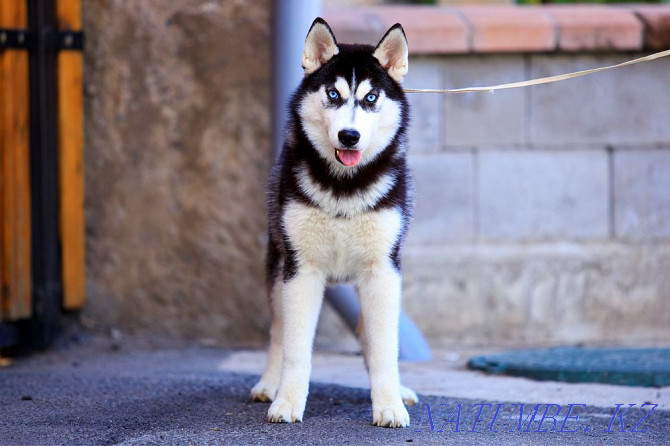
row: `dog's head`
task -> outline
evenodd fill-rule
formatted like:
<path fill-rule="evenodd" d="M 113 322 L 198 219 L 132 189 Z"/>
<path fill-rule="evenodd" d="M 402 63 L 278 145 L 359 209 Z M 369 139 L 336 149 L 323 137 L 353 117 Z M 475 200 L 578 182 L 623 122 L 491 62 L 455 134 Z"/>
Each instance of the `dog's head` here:
<path fill-rule="evenodd" d="M 300 116 L 303 130 L 313 145 L 335 172 L 345 172 L 357 166 L 366 164 L 387 147 L 396 136 L 407 112 L 407 106 L 400 83 L 408 71 L 408 45 L 402 26 L 398 23 L 389 29 L 377 46 L 338 44 L 329 26 L 324 20 L 317 18 L 313 23 L 307 36 L 302 60 L 305 76 L 298 95 L 297 111 Z"/>

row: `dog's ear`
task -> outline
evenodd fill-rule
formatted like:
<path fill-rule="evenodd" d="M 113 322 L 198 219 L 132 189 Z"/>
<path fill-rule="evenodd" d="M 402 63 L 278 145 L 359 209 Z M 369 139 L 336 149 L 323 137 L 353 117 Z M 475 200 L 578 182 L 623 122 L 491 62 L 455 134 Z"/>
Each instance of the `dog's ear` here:
<path fill-rule="evenodd" d="M 329 26 L 326 21 L 319 17 L 314 20 L 307 35 L 302 60 L 302 66 L 306 75 L 311 74 L 328 61 L 334 56 L 340 52 L 335 38 Z"/>
<path fill-rule="evenodd" d="M 379 62 L 393 79 L 400 83 L 408 71 L 408 56 L 409 50 L 407 40 L 402 27 L 398 22 L 388 30 L 375 49 L 373 55 Z"/>

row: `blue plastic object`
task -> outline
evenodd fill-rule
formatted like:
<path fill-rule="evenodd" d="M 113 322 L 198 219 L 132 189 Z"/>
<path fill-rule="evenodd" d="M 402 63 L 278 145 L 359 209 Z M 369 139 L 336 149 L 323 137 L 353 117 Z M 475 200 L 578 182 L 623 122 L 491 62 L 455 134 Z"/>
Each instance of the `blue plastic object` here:
<path fill-rule="evenodd" d="M 420 331 L 406 314 L 403 311 L 400 316 L 399 327 L 399 359 L 409 361 L 429 361 L 432 357 L 430 347 Z M 360 312 L 360 304 L 356 293 L 353 287 L 348 285 L 339 285 L 327 288 L 325 295 L 326 299 L 331 305 L 342 317 L 350 329 L 355 333 L 358 321 L 358 316 Z"/>

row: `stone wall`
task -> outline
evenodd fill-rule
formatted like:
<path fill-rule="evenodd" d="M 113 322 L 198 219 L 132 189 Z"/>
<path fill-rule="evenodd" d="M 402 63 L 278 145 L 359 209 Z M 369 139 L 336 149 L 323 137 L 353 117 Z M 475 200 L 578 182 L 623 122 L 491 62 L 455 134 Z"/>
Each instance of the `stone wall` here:
<path fill-rule="evenodd" d="M 405 257 L 405 308 L 429 337 L 472 342 L 497 341 L 527 342 L 626 341 L 670 337 L 670 126 L 670 90 L 664 87 L 670 63 L 667 59 L 561 83 L 509 91 L 447 96 L 410 96 L 415 120 L 411 131 L 412 153 L 410 160 L 417 186 L 417 207 Z M 444 88 L 492 84 L 551 75 L 617 63 L 643 54 L 606 54 L 544 55 L 492 55 L 413 58 L 406 86 Z"/>
<path fill-rule="evenodd" d="M 562 83 L 516 90 L 458 95 L 409 95 L 413 119 L 410 134 L 410 163 L 416 184 L 416 216 L 411 226 L 404 258 L 404 309 L 432 342 L 556 343 L 653 340 L 670 338 L 670 125 L 670 91 L 665 87 L 670 58 Z M 412 57 L 405 86 L 415 88 L 454 88 L 502 83 L 614 64 L 643 54 L 607 54 L 561 55 L 499 55 Z M 340 321 L 326 307 L 319 343 L 342 342 Z M 353 347 L 351 336 L 343 346 Z"/>
<path fill-rule="evenodd" d="M 666 84 L 670 61 L 663 60 L 550 86 L 488 94 L 451 96 L 412 95 L 411 162 L 417 185 L 417 211 L 405 255 L 405 309 L 431 339 L 470 342 L 548 342 L 617 340 L 669 336 L 670 322 L 670 92 Z M 84 0 L 86 145 L 87 303 L 81 320 L 97 329 L 230 343 L 257 343 L 267 338 L 268 315 L 263 276 L 266 225 L 264 189 L 270 163 L 271 3 L 267 1 Z M 581 21 L 557 16 L 548 21 L 541 9 L 516 13 L 401 7 L 325 12 L 341 41 L 379 38 L 392 22 L 404 23 L 413 50 L 407 87 L 460 87 L 512 81 L 615 63 L 644 53 L 643 41 L 665 46 L 667 33 L 652 13 L 639 12 L 639 20 L 622 8 L 598 27 L 567 26 Z M 326 306 L 319 340 L 330 345 L 343 338 L 342 322 Z M 562 23 L 561 33 L 545 27 Z"/>
<path fill-rule="evenodd" d="M 265 339 L 268 319 L 263 273 L 266 226 L 264 188 L 271 158 L 270 123 L 270 41 L 271 5 L 268 0 L 240 1 L 84 0 L 83 8 L 86 36 L 85 61 L 87 268 L 87 303 L 82 320 L 101 331 L 115 326 L 122 331 L 194 339 L 206 338 L 230 342 L 253 342 Z"/>
<path fill-rule="evenodd" d="M 670 58 L 660 60 L 554 84 L 523 89 L 455 95 L 409 94 L 413 119 L 410 131 L 410 162 L 416 182 L 416 211 L 404 257 L 404 309 L 432 341 L 541 343 L 631 341 L 670 338 L 670 110 L 670 91 L 667 87 Z M 418 37 L 422 14 L 456 16 L 454 20 L 443 20 L 430 30 L 443 47 L 418 39 L 404 86 L 411 88 L 453 88 L 493 85 L 615 64 L 647 54 L 641 51 L 650 29 L 630 11 L 614 10 L 616 27 L 609 8 L 598 8 L 605 15 L 591 14 L 590 26 L 576 26 L 561 13 L 557 20 L 548 20 L 545 10 L 527 10 L 526 32 L 539 36 L 532 42 L 523 42 L 494 23 L 518 20 L 512 14 L 501 14 L 486 22 L 476 22 L 487 14 L 466 9 L 462 16 L 449 9 L 433 11 L 408 8 L 364 9 L 368 25 L 336 10 L 329 12 L 344 42 L 349 34 L 373 42 L 386 26 L 398 21 L 409 24 L 407 35 L 412 49 L 412 34 Z M 342 338 L 339 322 L 327 307 L 319 340 L 323 344 Z M 477 46 L 477 42 L 509 48 L 493 51 Z M 616 47 L 638 48 L 638 52 L 616 52 Z M 544 29 L 555 25 L 564 19 L 562 30 Z M 513 51 L 514 44 L 535 49 Z M 666 32 L 665 48 L 670 48 L 670 33 Z M 493 31 L 499 33 L 496 39 L 485 37 Z"/>

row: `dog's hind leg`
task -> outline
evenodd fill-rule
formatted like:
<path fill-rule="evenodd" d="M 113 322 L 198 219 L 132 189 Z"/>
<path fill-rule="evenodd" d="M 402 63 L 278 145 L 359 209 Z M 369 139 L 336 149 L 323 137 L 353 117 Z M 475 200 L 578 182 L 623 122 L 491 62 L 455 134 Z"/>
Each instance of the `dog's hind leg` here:
<path fill-rule="evenodd" d="M 270 304 L 272 317 L 270 333 L 270 344 L 268 354 L 268 361 L 264 372 L 261 378 L 251 390 L 251 400 L 266 402 L 274 400 L 281 376 L 282 358 L 282 327 L 280 303 L 283 279 L 281 271 L 283 264 L 282 256 L 278 247 L 272 236 L 271 230 L 268 237 L 268 249 L 266 259 L 266 283 Z"/>
<path fill-rule="evenodd" d="M 322 272 L 306 267 L 301 267 L 296 275 L 284 283 L 281 300 L 280 310 L 282 314 L 283 356 L 281 378 L 276 397 L 268 411 L 268 421 L 273 422 L 290 422 L 302 421 L 308 391 L 311 368 L 311 354 L 312 346 L 325 286 L 325 277 Z"/>
<path fill-rule="evenodd" d="M 405 405 L 412 406 L 417 404 L 419 400 L 418 396 L 412 389 L 401 384 L 400 387 L 401 396 Z"/>
<path fill-rule="evenodd" d="M 271 293 L 272 319 L 270 333 L 270 344 L 268 352 L 268 361 L 264 372 L 261 378 L 251 390 L 251 397 L 253 401 L 269 402 L 274 400 L 281 376 L 282 360 L 282 325 L 280 304 L 283 279 L 281 273 L 274 280 Z"/>

